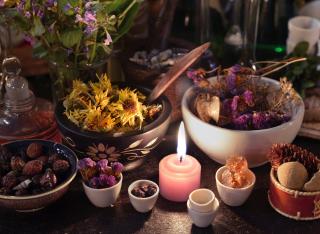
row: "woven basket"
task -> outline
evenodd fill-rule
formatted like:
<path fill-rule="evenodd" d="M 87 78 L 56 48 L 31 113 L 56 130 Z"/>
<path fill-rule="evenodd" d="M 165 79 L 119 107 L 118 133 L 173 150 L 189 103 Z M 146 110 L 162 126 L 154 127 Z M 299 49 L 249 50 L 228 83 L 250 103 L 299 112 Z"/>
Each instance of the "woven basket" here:
<path fill-rule="evenodd" d="M 278 181 L 276 177 L 276 171 L 273 169 L 271 169 L 270 176 L 270 185 L 268 193 L 268 197 L 270 205 L 279 213 L 289 218 L 297 220 L 314 220 L 320 218 L 320 192 L 303 192 L 295 190 L 288 189 L 281 185 Z"/>

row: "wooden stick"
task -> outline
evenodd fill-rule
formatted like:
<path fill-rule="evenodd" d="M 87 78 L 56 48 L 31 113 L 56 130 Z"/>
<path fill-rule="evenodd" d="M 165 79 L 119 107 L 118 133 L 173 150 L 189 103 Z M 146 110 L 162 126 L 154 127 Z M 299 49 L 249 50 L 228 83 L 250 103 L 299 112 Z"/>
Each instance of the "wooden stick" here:
<path fill-rule="evenodd" d="M 209 42 L 206 43 L 194 49 L 187 54 L 185 55 L 176 62 L 174 66 L 171 67 L 167 73 L 163 75 L 163 76 L 156 86 L 154 88 L 148 98 L 148 102 L 150 103 L 157 99 L 169 86 L 171 84 L 187 69 L 209 48 L 210 44 Z"/>

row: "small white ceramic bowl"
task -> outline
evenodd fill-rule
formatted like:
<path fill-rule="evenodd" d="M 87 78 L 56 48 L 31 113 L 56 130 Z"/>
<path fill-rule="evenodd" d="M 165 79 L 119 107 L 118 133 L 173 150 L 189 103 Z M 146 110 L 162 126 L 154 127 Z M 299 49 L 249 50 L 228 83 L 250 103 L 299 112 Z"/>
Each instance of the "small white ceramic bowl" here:
<path fill-rule="evenodd" d="M 153 209 L 154 206 L 158 198 L 159 192 L 159 187 L 155 182 L 148 180 L 137 180 L 130 184 L 130 185 L 128 188 L 128 192 L 130 201 L 133 207 L 139 212 L 143 213 L 148 212 Z M 136 187 L 144 184 L 150 184 L 154 185 L 157 189 L 156 193 L 149 197 L 143 198 L 138 197 L 132 194 L 132 190 Z"/>
<path fill-rule="evenodd" d="M 215 199 L 215 195 L 211 190 L 203 188 L 199 189 L 197 189 L 190 193 L 189 197 L 190 207 L 194 210 L 198 212 L 210 212 L 212 209 Z"/>
<path fill-rule="evenodd" d="M 304 115 L 304 105 L 302 100 L 300 97 L 299 105 L 297 105 L 290 121 L 269 129 L 245 131 L 228 129 L 219 127 L 205 122 L 200 119 L 190 110 L 190 106 L 193 101 L 196 89 L 192 87 L 185 92 L 182 101 L 182 111 L 183 119 L 187 129 L 188 133 L 195 144 L 212 159 L 221 164 L 225 164 L 227 158 L 233 155 L 242 155 L 246 157 L 249 167 L 256 167 L 264 164 L 268 162 L 266 155 L 273 143 L 291 143 L 297 135 L 302 123 Z M 262 78 L 262 81 L 280 88 L 279 82 L 268 78 Z M 213 83 L 217 78 L 214 77 L 208 80 Z"/>
<path fill-rule="evenodd" d="M 108 207 L 114 204 L 119 196 L 121 190 L 122 184 L 123 176 L 124 175 L 120 174 L 120 179 L 118 183 L 113 186 L 108 188 L 98 189 L 92 188 L 88 186 L 83 182 L 82 182 L 85 193 L 92 204 L 97 207 L 103 208 Z"/>
<path fill-rule="evenodd" d="M 217 214 L 217 213 L 219 206 L 219 201 L 216 199 L 214 199 L 214 203 L 212 205 L 211 211 L 209 212 L 198 212 L 191 208 L 189 199 L 187 202 L 188 213 L 192 220 L 193 224 L 194 224 L 198 227 L 205 228 L 203 227 L 208 227 L 213 221 Z"/>
<path fill-rule="evenodd" d="M 221 181 L 222 173 L 228 168 L 225 166 L 221 166 L 217 171 L 215 176 L 217 189 L 220 196 L 220 197 L 224 203 L 230 206 L 240 206 L 247 200 L 251 193 L 255 184 L 256 180 L 255 174 L 250 170 L 249 170 L 251 178 L 251 182 L 248 186 L 241 188 L 235 188 L 229 187 L 221 183 Z"/>

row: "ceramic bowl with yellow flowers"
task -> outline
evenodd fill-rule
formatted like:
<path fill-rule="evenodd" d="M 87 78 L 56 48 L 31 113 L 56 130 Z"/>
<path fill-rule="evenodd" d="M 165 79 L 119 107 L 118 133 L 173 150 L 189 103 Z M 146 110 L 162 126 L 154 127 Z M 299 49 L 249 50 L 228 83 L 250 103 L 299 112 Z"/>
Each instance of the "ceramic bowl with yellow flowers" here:
<path fill-rule="evenodd" d="M 168 128 L 170 122 L 171 106 L 168 100 L 164 95 L 157 99 L 155 103 L 150 104 L 146 104 L 146 98 L 151 91 L 145 88 L 132 85 L 127 86 L 123 84 L 112 85 L 108 77 L 104 75 L 99 78 L 98 82 L 90 82 L 87 84 L 78 80 L 74 81 L 72 90 L 63 102 L 59 102 L 56 107 L 55 114 L 58 125 L 63 137 L 64 142 L 76 152 L 79 157 L 90 157 L 94 160 L 107 159 L 111 162 L 119 161 L 124 164 L 126 170 L 131 170 L 139 166 L 150 152 L 160 143 Z"/>

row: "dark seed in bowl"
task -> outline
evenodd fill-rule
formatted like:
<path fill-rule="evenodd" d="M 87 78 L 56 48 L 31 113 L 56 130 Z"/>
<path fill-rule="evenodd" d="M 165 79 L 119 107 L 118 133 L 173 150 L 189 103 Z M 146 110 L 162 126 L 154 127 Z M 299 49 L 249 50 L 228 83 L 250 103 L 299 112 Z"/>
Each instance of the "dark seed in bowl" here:
<path fill-rule="evenodd" d="M 145 198 L 150 197 L 153 195 L 157 192 L 157 187 L 152 184 L 142 184 L 142 185 L 134 187 L 131 192 L 134 196 L 141 198 Z"/>

